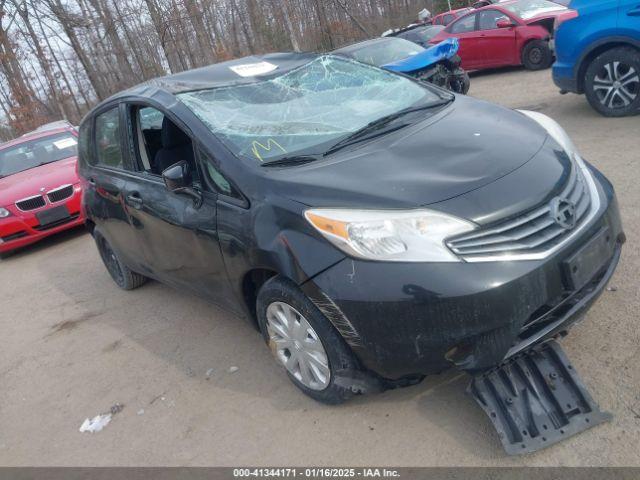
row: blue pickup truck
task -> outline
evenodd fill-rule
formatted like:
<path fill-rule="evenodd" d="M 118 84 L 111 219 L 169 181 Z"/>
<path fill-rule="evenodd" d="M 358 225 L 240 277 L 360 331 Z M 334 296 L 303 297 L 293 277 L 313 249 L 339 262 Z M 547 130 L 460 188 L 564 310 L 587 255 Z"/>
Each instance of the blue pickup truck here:
<path fill-rule="evenodd" d="M 573 0 L 570 5 L 574 15 L 556 26 L 555 39 L 556 61 L 553 67 L 553 80 L 563 93 L 571 92 L 585 95 L 593 108 L 603 115 L 613 117 L 626 116 L 640 113 L 640 0 Z"/>

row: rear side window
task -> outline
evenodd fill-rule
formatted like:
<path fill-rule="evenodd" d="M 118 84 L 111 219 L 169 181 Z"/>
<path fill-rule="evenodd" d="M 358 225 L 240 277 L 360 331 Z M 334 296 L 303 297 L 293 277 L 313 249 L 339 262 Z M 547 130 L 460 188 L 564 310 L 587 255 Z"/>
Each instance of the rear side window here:
<path fill-rule="evenodd" d="M 121 169 L 123 168 L 123 158 L 120 134 L 121 128 L 118 106 L 97 116 L 96 115 L 95 128 L 96 158 L 95 165 L 104 166 Z"/>
<path fill-rule="evenodd" d="M 455 34 L 466 33 L 470 32 L 475 31 L 475 27 L 476 15 L 469 15 L 464 17 L 451 25 L 450 28 L 450 33 Z"/>
<path fill-rule="evenodd" d="M 451 14 L 450 14 L 443 16 L 443 25 L 447 25 L 451 23 L 455 18 L 455 16 Z"/>

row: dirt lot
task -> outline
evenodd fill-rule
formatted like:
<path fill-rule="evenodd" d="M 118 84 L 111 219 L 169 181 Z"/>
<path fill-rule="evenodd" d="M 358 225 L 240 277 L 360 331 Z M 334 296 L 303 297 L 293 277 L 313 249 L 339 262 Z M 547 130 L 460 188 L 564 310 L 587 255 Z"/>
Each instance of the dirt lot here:
<path fill-rule="evenodd" d="M 242 321 L 202 301 L 153 282 L 129 294 L 118 290 L 101 264 L 91 238 L 82 231 L 63 234 L 0 262 L 1 305 L 0 317 L 0 465 L 341 465 L 617 465 L 640 465 L 640 330 L 638 326 L 640 307 L 640 257 L 637 247 L 640 236 L 640 118 L 604 119 L 593 112 L 582 97 L 558 95 L 548 71 L 534 73 L 518 70 L 474 76 L 470 94 L 512 107 L 535 109 L 550 115 L 565 126 L 586 158 L 603 171 L 615 184 L 629 241 L 611 286 L 587 317 L 562 343 L 601 406 L 615 415 L 612 421 L 537 454 L 516 458 L 506 457 L 488 420 L 464 392 L 467 379 L 457 372 L 434 377 L 413 388 L 360 398 L 340 407 L 324 407 L 299 394 L 274 363 L 258 334 Z M 102 432 L 93 434 L 77 432 L 84 419 L 105 411 L 118 402 L 125 407 Z"/>

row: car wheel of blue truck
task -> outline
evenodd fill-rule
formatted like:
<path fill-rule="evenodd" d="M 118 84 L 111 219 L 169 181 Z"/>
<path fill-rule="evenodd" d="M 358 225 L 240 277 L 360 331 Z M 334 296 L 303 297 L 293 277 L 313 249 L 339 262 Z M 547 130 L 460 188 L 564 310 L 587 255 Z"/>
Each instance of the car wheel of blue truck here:
<path fill-rule="evenodd" d="M 259 292 L 256 305 L 258 321 L 262 334 L 276 360 L 286 371 L 291 381 L 308 396 L 320 402 L 328 404 L 341 404 L 354 394 L 349 385 L 349 372 L 357 371 L 357 362 L 349 347 L 326 317 L 315 305 L 292 281 L 277 275 L 265 283 Z"/>
<path fill-rule="evenodd" d="M 533 40 L 526 44 L 522 51 L 522 63 L 527 70 L 542 70 L 550 67 L 553 61 L 553 54 L 549 46 L 549 42 L 544 40 Z"/>
<path fill-rule="evenodd" d="M 591 106 L 602 115 L 609 117 L 620 117 L 640 113 L 640 51 L 630 47 L 619 47 L 607 51 L 596 57 L 588 66 L 585 77 L 585 94 Z"/>
<path fill-rule="evenodd" d="M 93 235 L 101 258 L 110 275 L 116 284 L 123 290 L 132 290 L 139 287 L 147 281 L 147 277 L 134 272 L 125 265 L 113 249 L 97 227 L 93 230 Z"/>

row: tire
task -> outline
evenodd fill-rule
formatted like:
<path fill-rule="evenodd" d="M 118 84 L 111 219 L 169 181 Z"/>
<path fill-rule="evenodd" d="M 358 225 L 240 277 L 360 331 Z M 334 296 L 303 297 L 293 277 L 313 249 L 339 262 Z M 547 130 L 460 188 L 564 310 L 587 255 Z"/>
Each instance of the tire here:
<path fill-rule="evenodd" d="M 0 260 L 4 260 L 8 258 L 14 254 L 15 252 L 15 250 L 9 250 L 11 251 L 1 252 L 0 253 Z"/>
<path fill-rule="evenodd" d="M 640 113 L 640 51 L 630 47 L 619 47 L 607 51 L 596 57 L 588 66 L 585 75 L 585 93 L 588 101 L 594 110 L 607 117 L 621 117 Z"/>
<path fill-rule="evenodd" d="M 470 83 L 471 83 L 469 75 L 466 71 L 462 73 L 457 75 L 450 80 L 450 90 L 458 93 L 466 95 L 470 88 Z"/>
<path fill-rule="evenodd" d="M 109 244 L 98 228 L 94 228 L 93 235 L 101 258 L 111 277 L 118 286 L 124 290 L 132 290 L 137 288 L 144 284 L 148 279 L 144 276 L 134 272 L 126 266 Z"/>
<path fill-rule="evenodd" d="M 549 46 L 548 41 L 542 40 L 532 40 L 524 46 L 522 53 L 522 63 L 526 69 L 534 71 L 546 69 L 550 67 L 553 61 L 553 54 Z"/>
<path fill-rule="evenodd" d="M 333 405 L 342 403 L 354 395 L 345 379 L 349 373 L 358 370 L 357 362 L 352 352 L 344 340 L 329 321 L 315 305 L 293 282 L 277 275 L 266 282 L 260 290 L 257 299 L 257 314 L 259 326 L 265 341 L 270 348 L 277 362 L 285 368 L 290 379 L 302 392 L 317 401 Z M 281 335 L 287 332 L 286 322 L 281 321 L 285 306 L 293 309 L 293 323 L 289 321 L 289 325 L 295 325 L 297 321 L 304 329 L 298 331 L 299 335 Z M 307 364 L 306 382 L 302 374 L 304 370 L 302 362 Z M 324 352 L 324 357 L 318 353 L 318 340 Z M 313 348 L 300 346 L 308 342 L 314 344 Z M 274 328 L 274 316 L 277 320 L 278 328 Z M 304 321 L 311 327 L 311 331 L 307 330 Z M 326 366 L 326 370 L 320 367 L 321 363 Z M 290 360 L 290 367 L 284 364 Z"/>

